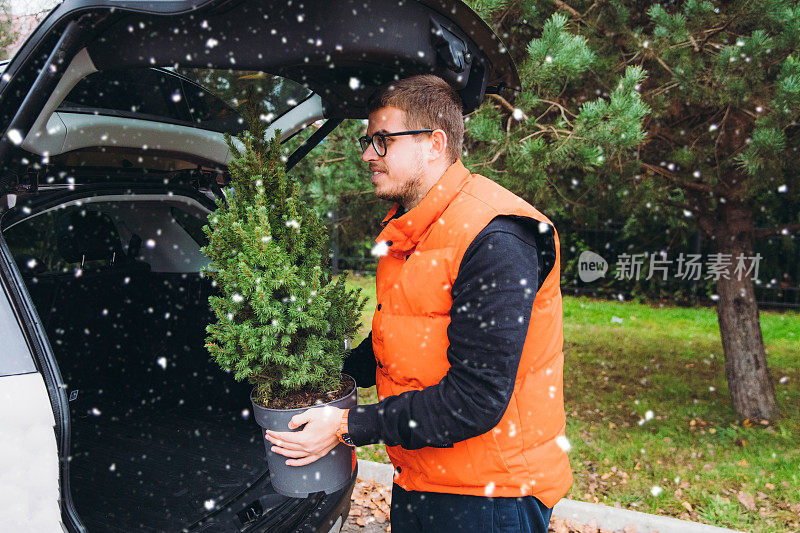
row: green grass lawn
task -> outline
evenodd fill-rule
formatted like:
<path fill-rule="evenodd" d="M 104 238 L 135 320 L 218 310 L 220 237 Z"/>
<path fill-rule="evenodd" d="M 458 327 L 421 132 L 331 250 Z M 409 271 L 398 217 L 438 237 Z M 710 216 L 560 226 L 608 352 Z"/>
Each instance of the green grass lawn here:
<path fill-rule="evenodd" d="M 668 307 L 564 297 L 565 370 L 564 380 L 567 426 L 574 483 L 567 497 L 744 530 L 770 532 L 800 529 L 800 313 L 761 312 L 761 324 L 782 417 L 770 425 L 741 420 L 731 409 L 716 315 L 713 309 Z M 375 305 L 375 278 L 349 276 L 349 284 L 364 288 L 362 294 L 369 296 L 356 345 L 368 334 Z M 359 447 L 359 458 L 388 462 L 383 445 Z M 361 390 L 361 403 L 377 401 L 374 388 Z"/>

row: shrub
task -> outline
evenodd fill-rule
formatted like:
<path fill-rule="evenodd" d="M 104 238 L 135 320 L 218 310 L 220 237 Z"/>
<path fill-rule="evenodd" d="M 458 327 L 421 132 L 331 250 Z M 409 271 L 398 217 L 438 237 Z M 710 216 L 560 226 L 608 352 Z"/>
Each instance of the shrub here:
<path fill-rule="evenodd" d="M 204 272 L 210 275 L 219 291 L 208 299 L 217 321 L 207 326 L 206 348 L 223 370 L 233 372 L 236 380 L 247 380 L 254 385 L 254 399 L 263 405 L 296 392 L 318 394 L 340 388 L 341 368 L 345 352 L 344 339 L 353 336 L 358 329 L 360 313 L 367 300 L 360 297 L 360 289 L 347 290 L 344 274 L 334 281 L 328 265 L 328 237 L 324 225 L 300 196 L 297 184 L 285 171 L 278 134 L 271 140 L 267 140 L 262 120 L 249 118 L 250 129 L 238 137 L 241 149 L 226 135 L 226 141 L 233 155 L 229 167 L 231 186 L 226 192 L 226 200 L 220 199 L 204 230 L 210 242 L 203 250 L 212 260 Z M 250 109 L 249 117 L 259 117 L 258 109 Z"/>

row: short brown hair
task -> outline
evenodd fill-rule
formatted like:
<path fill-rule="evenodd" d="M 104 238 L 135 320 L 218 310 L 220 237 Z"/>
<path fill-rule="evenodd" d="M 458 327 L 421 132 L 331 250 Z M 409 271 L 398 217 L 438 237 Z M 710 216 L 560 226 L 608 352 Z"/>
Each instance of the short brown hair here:
<path fill-rule="evenodd" d="M 405 111 L 405 126 L 410 129 L 442 129 L 447 137 L 447 154 L 453 163 L 460 158 L 463 145 L 464 123 L 462 114 L 463 106 L 459 95 L 448 83 L 438 76 L 429 74 L 410 77 L 386 85 L 380 88 L 370 100 L 367 106 L 368 114 L 388 105 Z"/>

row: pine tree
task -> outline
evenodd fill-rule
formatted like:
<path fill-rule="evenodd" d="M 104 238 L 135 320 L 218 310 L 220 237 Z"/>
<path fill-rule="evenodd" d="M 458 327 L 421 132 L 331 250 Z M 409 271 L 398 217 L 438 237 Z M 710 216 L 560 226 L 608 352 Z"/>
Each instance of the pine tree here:
<path fill-rule="evenodd" d="M 565 218 L 604 211 L 634 226 L 644 220 L 660 219 L 673 226 L 695 225 L 714 242 L 718 258 L 730 263 L 716 282 L 717 309 L 733 408 L 743 417 L 772 419 L 779 413 L 764 351 L 752 278 L 735 274 L 740 256 L 746 269 L 753 266 L 755 240 L 800 230 L 798 195 L 786 194 L 800 188 L 800 159 L 797 154 L 800 111 L 800 8 L 794 0 L 734 1 L 639 2 L 630 0 L 586 1 L 487 1 L 473 2 L 502 37 L 519 62 L 524 89 L 512 104 L 496 96 L 470 119 L 469 132 L 478 142 L 470 146 L 472 165 L 547 208 Z"/>
<path fill-rule="evenodd" d="M 278 134 L 271 140 L 266 139 L 264 122 L 260 118 L 259 98 L 251 97 L 246 104 L 245 117 L 250 128 L 239 136 L 240 145 L 225 137 L 233 156 L 229 167 L 231 186 L 224 200 L 220 199 L 204 230 L 210 243 L 202 250 L 212 259 L 206 271 L 213 279 L 221 294 L 208 298 L 218 321 L 207 327 L 207 349 L 223 370 L 233 372 L 236 380 L 247 380 L 254 385 L 256 401 L 263 404 L 297 391 L 320 393 L 338 388 L 341 381 L 341 368 L 345 351 L 344 339 L 355 335 L 366 299 L 360 298 L 360 289 L 346 289 L 344 275 L 334 280 L 327 265 L 327 233 L 320 219 L 301 197 L 296 181 L 286 174 Z"/>

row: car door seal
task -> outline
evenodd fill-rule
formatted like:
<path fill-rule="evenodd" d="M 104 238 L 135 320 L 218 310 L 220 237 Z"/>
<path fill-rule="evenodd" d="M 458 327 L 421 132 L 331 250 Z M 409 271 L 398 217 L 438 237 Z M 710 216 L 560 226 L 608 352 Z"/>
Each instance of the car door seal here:
<path fill-rule="evenodd" d="M 329 119 L 320 127 L 302 144 L 288 157 L 286 165 L 286 172 L 290 170 L 317 145 L 332 131 L 343 121 L 337 117 L 336 119 Z"/>
<path fill-rule="evenodd" d="M 20 106 L 0 140 L 0 166 L 5 163 L 12 149 L 16 145 L 21 144 L 27 134 L 64 73 L 71 60 L 83 43 L 86 32 L 84 17 L 80 19 L 71 21 L 67 25 Z M 6 183 L 0 180 L 0 195 L 4 192 Z M 17 131 L 13 138 L 9 138 L 9 133 Z"/>

